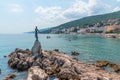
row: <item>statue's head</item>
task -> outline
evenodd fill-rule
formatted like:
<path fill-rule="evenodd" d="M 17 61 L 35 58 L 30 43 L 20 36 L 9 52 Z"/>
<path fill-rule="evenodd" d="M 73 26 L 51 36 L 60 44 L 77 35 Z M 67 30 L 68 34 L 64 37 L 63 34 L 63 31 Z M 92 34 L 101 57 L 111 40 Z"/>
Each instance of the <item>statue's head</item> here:
<path fill-rule="evenodd" d="M 35 28 L 37 29 L 37 25 Z"/>

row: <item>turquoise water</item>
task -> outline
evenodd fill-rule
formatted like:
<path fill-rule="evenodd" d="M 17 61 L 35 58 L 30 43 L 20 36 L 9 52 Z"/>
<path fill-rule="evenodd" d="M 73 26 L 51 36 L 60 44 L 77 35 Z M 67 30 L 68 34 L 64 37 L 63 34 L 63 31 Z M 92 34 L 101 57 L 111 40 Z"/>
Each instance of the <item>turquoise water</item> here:
<path fill-rule="evenodd" d="M 120 64 L 120 39 L 104 38 L 100 36 L 92 36 L 76 35 L 71 35 L 67 34 L 65 35 L 61 34 L 57 35 L 53 34 L 40 34 L 39 37 L 40 43 L 41 41 L 42 49 L 52 50 L 57 48 L 58 49 L 61 51 L 66 52 L 69 56 L 71 52 L 72 51 L 76 51 L 80 52 L 80 54 L 77 58 L 82 61 L 87 63 L 88 62 L 95 62 L 97 60 L 106 60 L 111 61 L 115 63 Z M 2 56 L 10 54 L 16 48 L 20 48 L 24 49 L 28 48 L 31 49 L 31 48 L 34 43 L 35 37 L 34 39 L 34 34 L 19 34 L 15 35 L 0 35 L 0 67 L 2 70 L 2 74 L 0 74 L 0 80 L 1 80 L 6 76 L 11 73 L 13 73 L 17 74 L 18 77 L 14 80 L 21 80 L 20 78 L 26 79 L 27 75 L 23 75 L 27 73 L 28 72 L 19 72 L 19 73 L 15 70 L 11 70 L 13 69 L 9 68 L 7 64 L 8 58 L 5 58 Z M 52 37 L 49 39 L 46 38 L 48 35 Z M 72 41 L 69 41 L 70 40 Z"/>

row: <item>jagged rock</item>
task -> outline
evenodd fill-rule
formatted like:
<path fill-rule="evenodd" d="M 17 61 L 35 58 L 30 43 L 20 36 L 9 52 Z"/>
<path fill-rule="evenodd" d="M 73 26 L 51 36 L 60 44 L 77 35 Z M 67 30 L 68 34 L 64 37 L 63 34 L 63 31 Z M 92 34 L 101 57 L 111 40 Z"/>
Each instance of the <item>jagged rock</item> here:
<path fill-rule="evenodd" d="M 4 59 L 5 58 L 8 56 L 4 55 Z"/>
<path fill-rule="evenodd" d="M 24 50 L 16 48 L 14 52 L 13 52 L 9 55 L 10 59 L 9 59 L 8 63 L 11 68 L 18 69 L 20 71 L 26 70 L 30 67 L 31 67 L 34 60 L 33 59 L 30 55 L 31 51 L 28 49 Z"/>
<path fill-rule="evenodd" d="M 58 74 L 60 71 L 60 66 L 57 64 L 55 64 L 51 66 L 52 71 L 53 69 L 54 74 Z"/>
<path fill-rule="evenodd" d="M 75 66 L 74 69 L 74 71 L 78 74 L 82 74 L 83 72 L 80 68 Z"/>
<path fill-rule="evenodd" d="M 11 74 L 7 76 L 4 80 L 11 80 L 15 78 L 17 76 L 15 74 Z"/>
<path fill-rule="evenodd" d="M 64 52 L 50 51 L 43 51 L 41 55 L 32 56 L 27 53 L 23 53 L 26 51 L 24 50 L 19 50 L 12 52 L 9 56 L 10 58 L 8 62 L 9 66 L 16 69 L 20 71 L 27 70 L 31 67 L 36 66 L 40 66 L 36 68 L 39 70 L 39 68 L 41 73 L 41 70 L 45 72 L 44 73 L 51 76 L 51 75 L 55 75 L 57 77 L 61 80 L 61 79 L 72 80 L 103 80 L 109 79 L 116 80 L 120 80 L 120 76 L 119 73 L 115 73 L 118 72 L 120 67 L 110 62 L 109 63 L 105 61 L 97 61 L 98 64 L 87 64 L 83 63 L 78 60 L 74 59 L 74 57 L 73 56 L 69 56 L 63 53 Z M 100 68 L 101 67 L 106 65 L 112 67 L 116 72 L 109 72 L 105 70 Z M 32 74 L 31 79 L 34 80 L 39 80 L 39 76 L 41 77 L 40 75 Z M 37 74 L 39 72 L 38 70 Z M 100 67 L 98 67 L 99 65 Z M 29 73 L 28 74 L 29 76 Z"/>
<path fill-rule="evenodd" d="M 52 51 L 56 51 L 59 52 L 59 49 L 55 49 Z"/>
<path fill-rule="evenodd" d="M 116 72 L 120 72 L 120 65 L 118 65 L 113 63 L 108 65 Z"/>
<path fill-rule="evenodd" d="M 65 68 L 61 69 L 61 70 L 58 75 L 58 76 L 61 80 L 65 79 L 66 80 L 72 80 L 70 79 L 75 80 L 79 80 L 80 79 L 76 72 L 75 72 L 72 70 L 68 68 Z"/>
<path fill-rule="evenodd" d="M 33 66 L 35 67 L 31 67 L 28 71 L 28 76 L 27 80 L 49 80 L 49 76 L 45 73 L 46 72 L 39 67 L 37 66 Z"/>
<path fill-rule="evenodd" d="M 114 63 L 107 61 L 97 61 L 96 64 L 96 66 L 104 68 L 102 67 L 105 67 L 109 66 L 111 68 L 116 72 L 120 72 L 120 65 L 118 65 Z"/>
<path fill-rule="evenodd" d="M 42 63 L 44 66 L 49 67 L 51 63 L 49 59 L 48 60 L 47 58 L 43 60 Z"/>
<path fill-rule="evenodd" d="M 17 48 L 15 50 L 16 53 L 28 54 L 31 54 L 31 51 L 28 49 L 24 50 Z"/>
<path fill-rule="evenodd" d="M 0 75 L 1 73 L 1 68 L 0 70 Z"/>
<path fill-rule="evenodd" d="M 96 66 L 100 67 L 104 67 L 108 65 L 109 63 L 106 61 L 97 61 L 96 64 Z"/>
<path fill-rule="evenodd" d="M 41 44 L 40 44 L 39 40 L 36 40 L 33 46 L 31 52 L 32 50 L 32 55 L 35 55 L 42 54 Z"/>
<path fill-rule="evenodd" d="M 75 51 L 72 51 L 71 55 L 79 55 L 79 52 Z"/>
<path fill-rule="evenodd" d="M 49 75 L 54 75 L 54 70 L 51 69 L 51 67 L 47 67 L 45 70 L 45 72 Z"/>
<path fill-rule="evenodd" d="M 57 61 L 56 61 L 59 67 L 63 66 L 65 62 L 66 61 L 57 59 Z"/>

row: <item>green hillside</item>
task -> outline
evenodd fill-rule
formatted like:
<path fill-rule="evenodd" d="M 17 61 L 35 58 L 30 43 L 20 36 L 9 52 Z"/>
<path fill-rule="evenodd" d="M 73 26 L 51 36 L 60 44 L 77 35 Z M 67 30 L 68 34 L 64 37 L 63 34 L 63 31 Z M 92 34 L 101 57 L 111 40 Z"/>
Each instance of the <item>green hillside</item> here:
<path fill-rule="evenodd" d="M 80 27 L 85 27 L 87 25 L 92 25 L 98 23 L 102 21 L 106 22 L 107 21 L 110 19 L 120 19 L 120 11 L 116 12 L 100 15 L 92 16 L 86 17 L 76 20 L 63 24 L 62 24 L 56 27 L 64 28 L 73 27 L 79 26 Z"/>
<path fill-rule="evenodd" d="M 105 14 L 92 16 L 86 17 L 76 20 L 72 21 L 59 25 L 55 27 L 52 27 L 48 29 L 46 29 L 43 31 L 40 30 L 40 33 L 50 33 L 56 30 L 58 32 L 62 29 L 67 28 L 80 26 L 78 27 L 86 27 L 88 25 L 93 25 L 97 23 L 101 23 L 99 22 L 104 21 L 106 24 L 108 20 L 112 20 L 117 19 L 120 21 L 120 11 L 117 12 L 116 12 Z"/>

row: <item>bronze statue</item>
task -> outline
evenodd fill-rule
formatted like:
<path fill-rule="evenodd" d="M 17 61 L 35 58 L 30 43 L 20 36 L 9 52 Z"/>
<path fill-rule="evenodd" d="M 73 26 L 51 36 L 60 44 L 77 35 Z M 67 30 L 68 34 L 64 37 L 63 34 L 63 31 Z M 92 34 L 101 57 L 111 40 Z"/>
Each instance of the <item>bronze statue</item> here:
<path fill-rule="evenodd" d="M 38 33 L 39 31 L 36 25 L 35 32 L 35 37 L 38 42 Z"/>
<path fill-rule="evenodd" d="M 39 40 L 38 39 L 38 33 L 39 31 L 36 25 L 35 27 L 35 37 L 36 39 L 33 46 L 31 50 L 32 53 L 30 53 L 34 56 L 42 54 L 41 44 Z"/>

